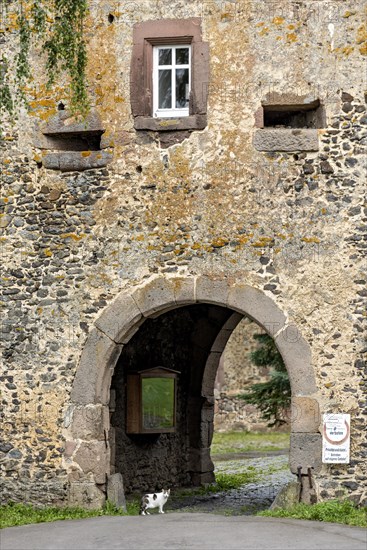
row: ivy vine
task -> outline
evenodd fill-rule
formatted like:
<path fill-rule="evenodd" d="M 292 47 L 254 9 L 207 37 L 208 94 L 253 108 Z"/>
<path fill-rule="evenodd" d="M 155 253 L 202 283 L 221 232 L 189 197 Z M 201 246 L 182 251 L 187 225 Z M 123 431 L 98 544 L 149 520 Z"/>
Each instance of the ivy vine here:
<path fill-rule="evenodd" d="M 46 54 L 46 61 L 47 87 L 51 88 L 60 74 L 64 72 L 69 76 L 70 86 L 69 108 L 75 114 L 85 115 L 89 108 L 86 74 L 87 58 L 86 46 L 84 34 L 84 23 L 88 10 L 88 0 L 19 0 L 15 2 L 11 0 L 0 0 L 1 14 L 5 30 L 11 32 L 6 27 L 6 19 L 15 6 L 15 25 L 17 29 L 18 48 L 16 56 L 12 63 L 4 54 L 0 60 L 0 114 L 5 111 L 12 115 L 17 104 L 21 101 L 26 104 L 25 85 L 32 77 L 32 73 L 29 59 L 31 46 L 36 43 Z"/>

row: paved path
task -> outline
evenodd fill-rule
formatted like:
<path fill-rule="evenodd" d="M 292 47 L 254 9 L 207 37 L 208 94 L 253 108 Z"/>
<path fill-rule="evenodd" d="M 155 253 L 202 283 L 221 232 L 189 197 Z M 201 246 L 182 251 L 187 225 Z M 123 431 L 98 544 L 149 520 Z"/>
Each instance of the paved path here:
<path fill-rule="evenodd" d="M 174 550 L 178 549 L 223 550 L 271 550 L 366 550 L 367 540 L 365 529 L 320 522 L 256 517 L 242 516 L 225 517 L 211 514 L 169 513 L 162 515 L 111 517 L 103 517 L 80 520 L 70 520 L 9 528 L 0 531 L 0 550 L 125 550 Z"/>

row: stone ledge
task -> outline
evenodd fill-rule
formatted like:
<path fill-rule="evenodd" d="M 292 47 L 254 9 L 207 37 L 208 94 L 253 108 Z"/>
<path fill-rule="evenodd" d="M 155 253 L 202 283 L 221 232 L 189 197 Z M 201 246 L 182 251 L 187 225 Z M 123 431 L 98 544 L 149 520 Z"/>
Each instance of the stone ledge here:
<path fill-rule="evenodd" d="M 207 124 L 207 115 L 189 115 L 191 116 L 172 118 L 161 118 L 142 116 L 138 116 L 134 118 L 134 126 L 136 130 L 147 130 L 163 132 L 167 131 L 188 130 L 201 130 L 205 128 Z"/>
<path fill-rule="evenodd" d="M 59 170 L 63 172 L 70 171 L 82 171 L 95 168 L 100 168 L 105 166 L 112 161 L 113 155 L 105 151 L 87 151 L 83 152 L 67 151 L 48 153 L 42 158 L 42 165 L 48 169 Z"/>
<path fill-rule="evenodd" d="M 291 152 L 296 151 L 319 151 L 318 129 L 299 129 L 265 128 L 256 130 L 253 139 L 253 146 L 259 151 L 287 151 Z"/>
<path fill-rule="evenodd" d="M 85 119 L 77 120 L 66 110 L 62 110 L 48 120 L 41 128 L 41 132 L 46 135 L 57 135 L 79 134 L 95 132 L 103 133 L 105 130 L 102 126 L 99 115 L 95 112 L 90 112 Z"/>

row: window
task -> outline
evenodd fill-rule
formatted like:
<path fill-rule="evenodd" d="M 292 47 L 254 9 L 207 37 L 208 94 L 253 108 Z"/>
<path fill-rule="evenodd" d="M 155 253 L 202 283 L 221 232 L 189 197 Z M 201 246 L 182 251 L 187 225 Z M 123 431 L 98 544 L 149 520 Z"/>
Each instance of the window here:
<path fill-rule="evenodd" d="M 131 107 L 135 130 L 151 130 L 161 132 L 184 130 L 189 131 L 204 129 L 207 123 L 207 100 L 209 81 L 209 45 L 201 40 L 201 18 L 191 18 L 189 19 L 172 19 L 142 22 L 134 25 L 130 85 Z"/>
<path fill-rule="evenodd" d="M 189 116 L 189 107 L 191 76 L 191 45 L 180 45 L 178 46 L 156 46 L 153 50 L 153 116 L 161 117 Z"/>

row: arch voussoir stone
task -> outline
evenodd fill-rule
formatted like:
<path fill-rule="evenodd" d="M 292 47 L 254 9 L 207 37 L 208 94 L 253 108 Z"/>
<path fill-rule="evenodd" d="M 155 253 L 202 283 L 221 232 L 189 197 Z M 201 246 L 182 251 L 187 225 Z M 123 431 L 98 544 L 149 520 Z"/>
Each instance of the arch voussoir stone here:
<path fill-rule="evenodd" d="M 137 306 L 144 317 L 148 317 L 157 312 L 161 312 L 163 308 L 166 311 L 176 308 L 176 299 L 173 285 L 168 278 L 158 277 L 151 279 L 144 284 L 136 288 L 131 295 Z"/>
<path fill-rule="evenodd" d="M 208 303 L 215 304 L 227 307 L 229 287 L 227 279 L 212 279 L 207 276 L 198 276 L 196 280 L 196 284 L 195 293 L 196 301 L 202 303 Z"/>
<path fill-rule="evenodd" d="M 94 328 L 89 335 L 83 350 L 71 393 L 71 402 L 78 405 L 97 404 L 97 403 L 108 404 L 110 381 L 116 363 L 121 353 L 123 346 L 116 343 L 98 329 Z"/>
<path fill-rule="evenodd" d="M 315 377 L 311 362 L 311 350 L 309 344 L 301 335 L 296 325 L 290 324 L 283 328 L 281 332 L 276 335 L 275 340 L 276 345 L 281 354 L 288 371 L 293 396 L 308 396 L 313 394 L 317 391 Z"/>
<path fill-rule="evenodd" d="M 272 337 L 286 324 L 286 317 L 273 300 L 260 290 L 247 285 L 236 285 L 229 289 L 228 300 L 228 307 L 245 314 L 254 320 Z"/>
<path fill-rule="evenodd" d="M 94 325 L 109 337 L 109 338 L 117 343 L 126 343 L 132 335 L 131 332 L 138 330 L 141 321 L 143 323 L 143 315 L 136 302 L 128 293 L 123 293 L 118 295 L 97 320 Z"/>

